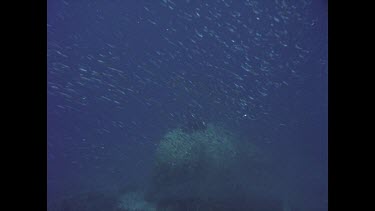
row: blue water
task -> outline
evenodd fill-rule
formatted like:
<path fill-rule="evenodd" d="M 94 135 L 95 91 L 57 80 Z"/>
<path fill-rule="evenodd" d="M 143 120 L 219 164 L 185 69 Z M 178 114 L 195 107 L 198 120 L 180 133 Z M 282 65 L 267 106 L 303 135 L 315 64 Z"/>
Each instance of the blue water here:
<path fill-rule="evenodd" d="M 267 171 L 270 177 L 269 184 L 275 197 L 288 204 L 289 210 L 328 210 L 327 123 L 328 108 L 327 1 L 323 0 L 257 0 L 211 0 L 207 1 L 189 0 L 141 0 L 135 1 L 109 0 L 49 0 L 48 4 L 47 33 L 47 56 L 48 136 L 47 147 L 48 173 L 47 177 L 48 205 L 88 192 L 101 193 L 112 193 L 130 184 L 142 187 L 147 186 L 153 167 L 156 149 L 160 140 L 167 132 L 188 122 L 192 115 L 207 122 L 224 124 L 244 139 L 256 144 L 269 156 L 270 166 Z M 253 210 L 249 207 L 241 210 Z"/>

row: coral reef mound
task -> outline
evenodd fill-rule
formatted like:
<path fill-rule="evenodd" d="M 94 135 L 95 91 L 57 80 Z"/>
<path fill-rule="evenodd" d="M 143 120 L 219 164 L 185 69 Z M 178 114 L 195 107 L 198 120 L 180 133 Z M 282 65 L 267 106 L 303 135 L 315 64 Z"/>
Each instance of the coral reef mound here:
<path fill-rule="evenodd" d="M 159 203 L 165 200 L 191 200 L 197 198 L 210 200 L 228 196 L 231 193 L 238 193 L 238 187 L 241 185 L 235 183 L 236 177 L 243 167 L 243 163 L 256 167 L 260 153 L 258 148 L 254 145 L 250 143 L 245 144 L 241 141 L 232 133 L 223 127 L 208 123 L 205 129 L 190 131 L 185 131 L 180 128 L 174 129 L 168 132 L 161 140 L 156 150 L 155 163 L 152 178 L 152 190 L 150 195 Z"/>

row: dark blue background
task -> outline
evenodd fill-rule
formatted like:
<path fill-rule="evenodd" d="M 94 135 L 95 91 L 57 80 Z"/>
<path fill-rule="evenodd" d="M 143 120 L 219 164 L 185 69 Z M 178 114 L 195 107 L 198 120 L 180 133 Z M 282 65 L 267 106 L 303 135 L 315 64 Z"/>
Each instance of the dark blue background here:
<path fill-rule="evenodd" d="M 47 36 L 48 152 L 48 202 L 85 190 L 110 188 L 136 182 L 140 183 L 147 179 L 156 145 L 165 132 L 184 123 L 189 115 L 193 114 L 211 122 L 219 122 L 229 125 L 234 130 L 253 141 L 273 156 L 274 164 L 273 178 L 283 196 L 305 210 L 327 210 L 327 135 L 328 86 L 327 41 L 327 2 L 323 0 L 315 1 L 290 1 L 284 0 L 238 1 L 220 0 L 204 1 L 186 0 L 134 1 L 106 0 L 90 1 L 48 0 Z"/>

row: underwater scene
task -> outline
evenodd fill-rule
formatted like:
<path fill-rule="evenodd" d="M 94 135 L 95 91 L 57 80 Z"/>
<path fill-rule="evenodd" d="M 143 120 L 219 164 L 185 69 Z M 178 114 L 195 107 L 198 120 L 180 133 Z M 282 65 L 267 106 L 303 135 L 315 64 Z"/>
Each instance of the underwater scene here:
<path fill-rule="evenodd" d="M 328 211 L 328 6 L 325 0 L 92 0 L 47 0 L 47 211 Z"/>

